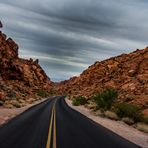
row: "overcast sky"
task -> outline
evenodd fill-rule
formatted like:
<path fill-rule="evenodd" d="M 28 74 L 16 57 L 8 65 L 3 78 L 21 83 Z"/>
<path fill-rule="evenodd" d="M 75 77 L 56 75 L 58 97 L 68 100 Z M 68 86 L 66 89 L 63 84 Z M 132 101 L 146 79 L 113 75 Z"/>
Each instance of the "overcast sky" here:
<path fill-rule="evenodd" d="M 19 56 L 25 58 L 38 58 L 42 67 L 52 80 L 57 81 L 70 78 L 71 76 L 78 75 L 85 69 L 96 61 L 98 61 L 123 53 L 128 53 L 138 48 L 141 49 L 148 45 L 148 0 L 0 0 L 0 18 L 3 24 L 3 32 L 14 39 L 20 45 Z"/>

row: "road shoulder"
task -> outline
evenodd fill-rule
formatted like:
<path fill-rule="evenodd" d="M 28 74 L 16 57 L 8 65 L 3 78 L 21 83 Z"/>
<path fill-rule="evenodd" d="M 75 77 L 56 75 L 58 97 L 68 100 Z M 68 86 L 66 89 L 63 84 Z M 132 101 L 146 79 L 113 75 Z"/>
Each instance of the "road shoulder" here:
<path fill-rule="evenodd" d="M 134 143 L 143 147 L 143 148 L 147 148 L 148 144 L 148 134 L 142 132 L 128 125 L 121 121 L 117 121 L 111 120 L 107 118 L 99 117 L 101 116 L 96 116 L 91 113 L 89 109 L 88 109 L 83 106 L 74 106 L 72 105 L 72 101 L 67 98 L 65 100 L 68 105 L 75 110 L 79 112 L 92 120 L 110 130 L 117 134 Z"/>

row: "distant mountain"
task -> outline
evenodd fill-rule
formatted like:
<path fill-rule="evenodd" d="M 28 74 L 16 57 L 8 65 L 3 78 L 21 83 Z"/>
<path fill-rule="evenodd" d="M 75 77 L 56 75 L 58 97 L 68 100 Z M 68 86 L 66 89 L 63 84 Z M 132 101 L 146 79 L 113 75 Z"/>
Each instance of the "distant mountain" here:
<path fill-rule="evenodd" d="M 40 93 L 39 95 L 42 95 L 50 89 L 52 85 L 52 83 L 38 63 L 38 60 L 33 61 L 32 59 L 28 60 L 19 58 L 18 55 L 18 51 L 19 47 L 18 46 L 11 38 L 7 38 L 5 34 L 0 31 L 0 105 L 3 105 L 7 107 L 20 106 L 24 106 L 26 102 L 25 100 L 29 100 L 29 98 L 32 98 L 32 101 L 30 99 L 30 103 L 40 97 L 36 94 Z M 1 22 L 0 23 L 0 29 L 3 26 Z"/>
<path fill-rule="evenodd" d="M 123 102 L 127 102 L 134 103 L 143 107 L 144 112 L 148 114 L 148 47 L 142 50 L 137 50 L 129 54 L 123 54 L 119 56 L 108 59 L 100 62 L 98 61 L 94 63 L 94 64 L 84 71 L 80 75 L 79 77 L 74 77 L 68 80 L 60 82 L 57 86 L 57 92 L 60 94 L 67 95 L 71 97 L 76 96 L 86 96 L 89 100 L 91 96 L 97 92 L 99 92 L 107 88 L 113 88 L 117 90 L 119 94 L 119 95 L 118 99 Z"/>

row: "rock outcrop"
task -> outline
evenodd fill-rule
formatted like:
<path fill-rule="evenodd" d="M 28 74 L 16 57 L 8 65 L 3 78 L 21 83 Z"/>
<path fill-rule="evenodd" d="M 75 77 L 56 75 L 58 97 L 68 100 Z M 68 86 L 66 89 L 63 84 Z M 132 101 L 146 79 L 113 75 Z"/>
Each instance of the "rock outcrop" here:
<path fill-rule="evenodd" d="M 20 100 L 25 103 L 26 102 L 21 99 L 25 100 L 28 98 L 37 98 L 36 95 L 37 91 L 41 90 L 47 92 L 51 89 L 52 85 L 52 83 L 38 63 L 38 60 L 33 61 L 35 60 L 29 59 L 31 60 L 22 59 L 18 57 L 18 51 L 19 47 L 18 46 L 11 38 L 7 38 L 5 34 L 0 31 L 0 105 L 4 104 L 4 105 L 8 103 L 9 102 L 15 102 L 14 104 L 17 106 L 16 104 L 20 105 Z M 0 28 L 2 28 L 2 24 L 0 21 Z"/>
<path fill-rule="evenodd" d="M 28 60 L 19 58 L 18 53 L 19 46 L 11 39 L 7 37 L 1 30 L 0 32 L 0 105 L 8 107 L 18 107 L 25 106 L 26 102 L 31 103 L 39 98 L 39 95 L 44 95 L 44 92 L 48 92 L 53 93 L 57 92 L 58 95 L 67 95 L 72 98 L 75 96 L 84 96 L 90 99 L 92 95 L 103 90 L 107 88 L 114 88 L 118 91 L 119 95 L 118 99 L 122 102 L 127 102 L 134 103 L 138 105 L 142 106 L 144 114 L 148 114 L 148 47 L 142 50 L 137 50 L 129 54 L 123 54 L 119 56 L 108 59 L 100 62 L 98 61 L 84 71 L 77 77 L 73 77 L 68 80 L 63 81 L 59 83 L 52 83 L 38 63 L 38 60 L 34 60 L 30 59 Z M 0 21 L 0 28 L 4 27 Z"/>
<path fill-rule="evenodd" d="M 125 102 L 129 102 L 137 104 L 143 107 L 145 111 L 148 107 L 148 46 L 146 49 L 140 50 L 137 49 L 136 51 L 129 54 L 123 54 L 119 56 L 108 59 L 101 62 L 98 61 L 96 62 L 77 77 L 74 77 L 69 80 L 64 81 L 58 84 L 57 89 L 60 95 L 61 94 L 70 96 L 72 98 L 73 96 L 77 96 L 81 95 L 87 97 L 88 99 L 95 93 L 101 91 L 106 88 L 115 88 L 119 93 L 119 100 Z"/>

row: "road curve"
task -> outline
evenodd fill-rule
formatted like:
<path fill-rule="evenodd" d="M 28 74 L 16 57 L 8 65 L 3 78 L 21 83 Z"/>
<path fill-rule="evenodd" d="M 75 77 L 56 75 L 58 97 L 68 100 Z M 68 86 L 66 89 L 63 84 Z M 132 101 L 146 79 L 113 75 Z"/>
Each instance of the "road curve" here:
<path fill-rule="evenodd" d="M 34 106 L 27 110 L 23 113 L 19 115 L 0 127 L 0 148 L 139 148 L 141 147 L 130 142 L 114 133 L 98 124 L 94 122 L 78 112 L 69 107 L 65 102 L 64 97 L 55 97 L 47 100 L 39 104 Z"/>

